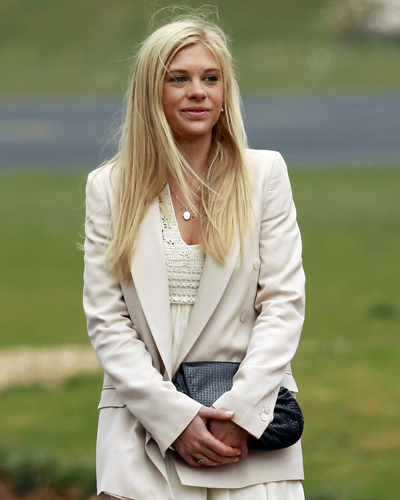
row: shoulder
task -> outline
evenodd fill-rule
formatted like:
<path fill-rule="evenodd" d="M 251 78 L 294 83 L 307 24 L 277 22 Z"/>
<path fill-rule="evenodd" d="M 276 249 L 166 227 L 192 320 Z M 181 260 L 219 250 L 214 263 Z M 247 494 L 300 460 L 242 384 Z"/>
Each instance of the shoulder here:
<path fill-rule="evenodd" d="M 266 150 L 246 149 L 246 158 L 250 165 L 257 169 L 257 167 L 261 168 L 273 163 L 276 156 L 279 152 L 272 150 Z"/>
<path fill-rule="evenodd" d="M 248 167 L 252 170 L 259 170 L 264 172 L 271 170 L 274 166 L 278 165 L 284 165 L 286 168 L 286 165 L 281 154 L 277 151 L 271 150 L 264 150 L 246 149 L 245 156 Z"/>
<path fill-rule="evenodd" d="M 246 163 L 252 178 L 255 183 L 266 188 L 270 185 L 271 179 L 275 178 L 286 177 L 287 175 L 287 166 L 282 156 L 279 152 L 271 150 L 260 150 L 246 149 Z"/>
<path fill-rule="evenodd" d="M 116 162 L 112 161 L 90 172 L 88 176 L 87 185 L 87 195 L 97 192 L 109 201 L 115 197 L 115 189 L 117 184 L 118 168 Z"/>

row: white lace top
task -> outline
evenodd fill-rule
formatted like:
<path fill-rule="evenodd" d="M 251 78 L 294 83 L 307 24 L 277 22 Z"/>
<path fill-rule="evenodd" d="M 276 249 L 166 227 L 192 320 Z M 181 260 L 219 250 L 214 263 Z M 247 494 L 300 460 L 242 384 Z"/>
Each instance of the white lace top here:
<path fill-rule="evenodd" d="M 162 227 L 162 234 L 168 274 L 170 301 L 171 304 L 195 304 L 196 297 L 204 264 L 199 245 L 187 245 L 183 240 L 181 236 L 172 201 L 169 186 L 167 185 L 159 196 L 160 206 L 160 212 Z"/>

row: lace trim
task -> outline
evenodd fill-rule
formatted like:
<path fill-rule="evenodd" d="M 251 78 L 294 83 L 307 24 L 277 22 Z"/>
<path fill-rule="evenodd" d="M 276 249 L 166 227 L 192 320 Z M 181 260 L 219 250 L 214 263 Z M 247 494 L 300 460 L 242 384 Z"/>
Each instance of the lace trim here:
<path fill-rule="evenodd" d="M 204 264 L 199 245 L 187 245 L 182 239 L 177 222 L 168 184 L 159 196 L 163 243 L 167 266 L 169 287 L 170 303 L 179 304 L 194 304 L 195 302 Z"/>

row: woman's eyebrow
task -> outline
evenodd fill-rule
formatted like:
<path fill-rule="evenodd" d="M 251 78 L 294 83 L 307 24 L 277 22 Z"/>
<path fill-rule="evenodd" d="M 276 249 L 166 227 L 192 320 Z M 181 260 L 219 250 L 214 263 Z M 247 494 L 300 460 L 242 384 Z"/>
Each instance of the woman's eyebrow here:
<path fill-rule="evenodd" d="M 178 69 L 170 69 L 169 68 L 168 73 L 174 73 L 189 74 L 188 70 L 176 68 Z M 212 72 L 216 72 L 220 73 L 220 69 L 216 68 L 211 68 L 204 70 L 203 73 Z"/>

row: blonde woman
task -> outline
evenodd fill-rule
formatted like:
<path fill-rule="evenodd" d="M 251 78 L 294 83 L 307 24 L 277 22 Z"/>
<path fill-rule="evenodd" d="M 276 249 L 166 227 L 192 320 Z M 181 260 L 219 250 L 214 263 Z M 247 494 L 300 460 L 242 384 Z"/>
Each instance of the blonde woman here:
<path fill-rule="evenodd" d="M 289 367 L 299 341 L 304 312 L 304 278 L 301 261 L 301 243 L 286 165 L 278 152 L 247 150 L 238 92 L 224 33 L 199 15 L 179 19 L 156 30 L 140 47 L 127 97 L 127 112 L 118 154 L 110 163 L 88 175 L 84 304 L 91 341 L 105 372 L 101 399 L 97 447 L 97 469 L 98 491 L 107 497 L 141 500 L 303 500 L 301 443 L 276 451 L 247 451 L 248 435 L 259 438 L 273 419 L 273 411 L 280 385 L 298 391 Z M 182 362 L 195 361 L 241 362 L 232 387 L 208 408 L 177 391 L 171 380 Z"/>

